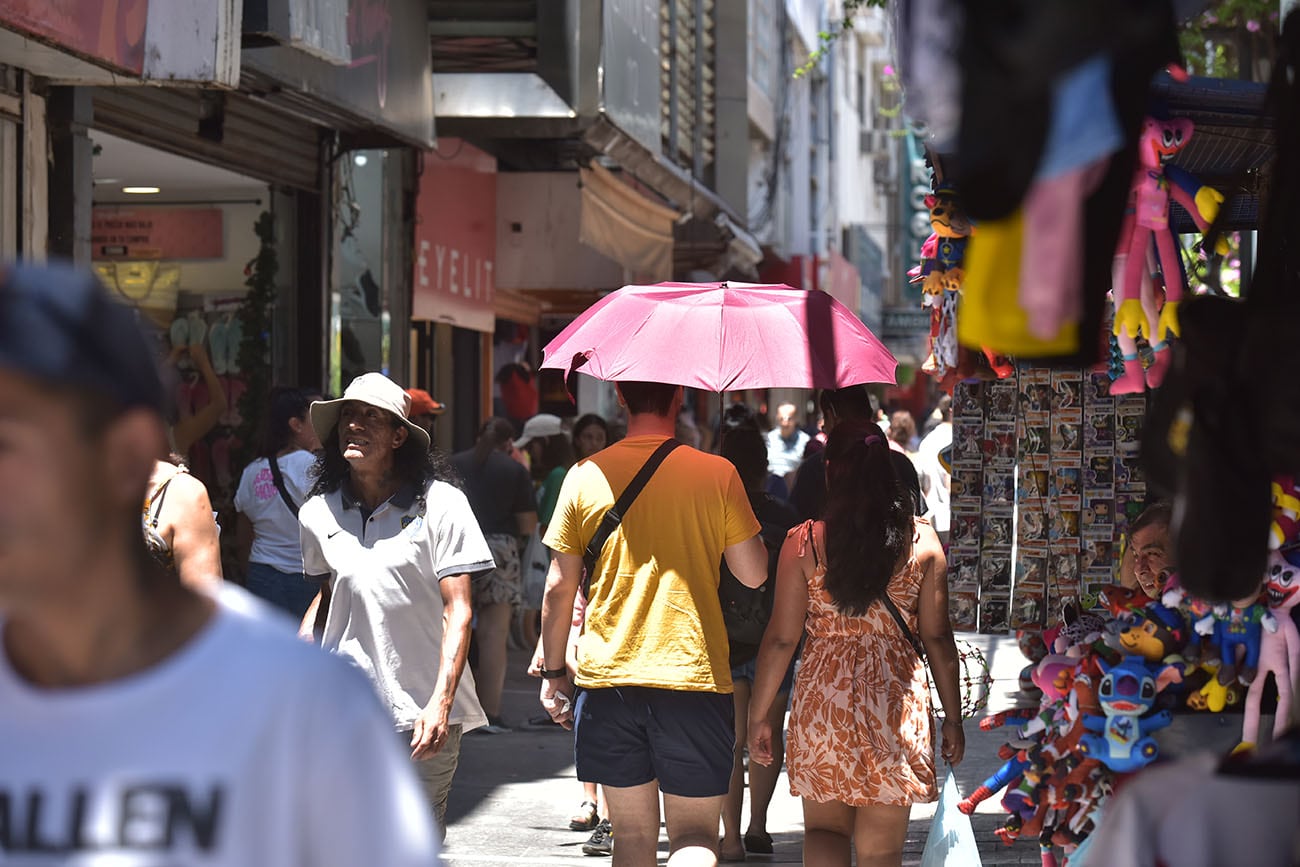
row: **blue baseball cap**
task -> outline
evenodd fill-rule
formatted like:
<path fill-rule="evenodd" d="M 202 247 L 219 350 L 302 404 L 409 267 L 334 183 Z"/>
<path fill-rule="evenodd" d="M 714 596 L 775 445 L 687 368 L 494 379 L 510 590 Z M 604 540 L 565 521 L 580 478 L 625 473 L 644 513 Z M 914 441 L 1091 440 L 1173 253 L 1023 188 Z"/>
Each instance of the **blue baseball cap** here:
<path fill-rule="evenodd" d="M 162 380 L 138 313 L 113 299 L 92 273 L 63 264 L 36 265 L 20 264 L 0 268 L 0 369 L 10 370 L 54 386 L 76 388 L 102 394 L 124 409 L 143 407 L 162 412 L 164 393 Z"/>

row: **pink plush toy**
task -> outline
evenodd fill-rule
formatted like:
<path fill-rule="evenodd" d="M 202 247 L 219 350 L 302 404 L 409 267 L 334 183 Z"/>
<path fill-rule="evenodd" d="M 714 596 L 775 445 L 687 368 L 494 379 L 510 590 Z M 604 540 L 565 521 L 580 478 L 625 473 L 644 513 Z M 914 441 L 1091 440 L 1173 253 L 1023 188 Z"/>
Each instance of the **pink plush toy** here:
<path fill-rule="evenodd" d="M 1273 672 L 1278 694 L 1277 706 L 1273 729 L 1274 739 L 1288 726 L 1293 690 L 1292 677 L 1300 671 L 1300 633 L 1291 617 L 1291 611 L 1300 601 L 1300 570 L 1293 566 L 1277 552 L 1272 551 L 1265 586 L 1265 593 L 1270 611 L 1276 620 L 1276 627 L 1271 631 L 1266 628 L 1261 640 L 1259 670 L 1247 692 L 1243 722 L 1243 743 L 1257 743 L 1260 719 L 1260 702 L 1267 673 Z"/>
<path fill-rule="evenodd" d="M 1162 121 L 1147 117 L 1139 141 L 1139 166 L 1130 190 L 1129 210 L 1122 223 L 1114 266 L 1113 298 L 1115 307 L 1114 331 L 1123 354 L 1125 373 L 1111 384 L 1111 394 L 1139 393 L 1146 387 L 1159 387 L 1171 361 L 1168 342 L 1170 336 L 1179 336 L 1177 309 L 1186 288 L 1176 241 L 1168 223 L 1170 198 L 1182 205 L 1202 232 L 1206 231 L 1224 197 L 1212 188 L 1202 187 L 1194 195 L 1166 178 L 1164 167 L 1187 143 L 1194 129 L 1190 119 Z M 1158 309 L 1148 259 L 1153 240 L 1165 286 L 1165 303 Z M 1135 341 L 1139 335 L 1144 336 L 1155 353 L 1155 361 L 1144 377 Z"/>

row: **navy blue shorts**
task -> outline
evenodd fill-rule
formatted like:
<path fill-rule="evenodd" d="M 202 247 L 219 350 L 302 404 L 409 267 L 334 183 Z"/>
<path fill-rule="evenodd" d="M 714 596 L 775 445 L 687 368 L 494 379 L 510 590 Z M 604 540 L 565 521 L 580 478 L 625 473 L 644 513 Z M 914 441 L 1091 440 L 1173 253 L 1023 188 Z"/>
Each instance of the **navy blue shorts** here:
<path fill-rule="evenodd" d="M 575 710 L 575 761 L 578 780 L 620 788 L 633 787 L 656 781 L 662 793 L 685 797 L 713 797 L 725 795 L 729 786 L 735 741 L 733 697 L 729 694 L 681 691 L 645 687 L 614 687 L 581 690 Z"/>

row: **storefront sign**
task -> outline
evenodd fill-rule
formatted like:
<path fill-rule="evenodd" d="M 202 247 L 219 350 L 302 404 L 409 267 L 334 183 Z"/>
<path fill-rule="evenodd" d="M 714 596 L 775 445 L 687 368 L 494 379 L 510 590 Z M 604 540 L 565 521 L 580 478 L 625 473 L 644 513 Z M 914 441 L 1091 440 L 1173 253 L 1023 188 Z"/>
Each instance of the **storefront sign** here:
<path fill-rule="evenodd" d="M 152 259 L 177 260 L 219 259 L 224 256 L 223 235 L 223 212 L 218 208 L 124 208 L 96 207 L 92 216 L 92 254 L 95 259 Z"/>
<path fill-rule="evenodd" d="M 149 0 L 6 0 L 0 7 L 0 25 L 28 34 L 40 40 L 140 76 L 144 66 L 146 21 L 148 16 Z"/>
<path fill-rule="evenodd" d="M 908 133 L 903 140 L 901 167 L 901 188 L 904 192 L 899 198 L 901 211 L 900 220 L 903 230 L 898 234 L 899 254 L 905 265 L 904 272 L 919 260 L 921 248 L 931 233 L 929 211 L 924 199 L 931 193 L 930 170 L 926 165 L 924 150 L 915 135 Z M 900 299 L 903 303 L 921 305 L 921 284 L 904 283 L 900 290 Z"/>
<path fill-rule="evenodd" d="M 347 3 L 346 28 L 348 55 L 347 65 L 337 65 L 339 56 L 328 62 L 294 47 L 276 46 L 243 49 L 243 62 L 247 68 L 372 122 L 375 126 L 409 142 L 429 147 L 433 142 L 433 110 L 432 75 L 428 29 L 428 6 L 418 0 L 339 0 Z M 248 20 L 273 20 L 290 0 L 246 0 L 246 6 L 258 7 L 258 17 Z M 314 0 L 307 6 L 329 5 L 327 0 Z M 294 5 L 302 7 L 306 0 L 294 0 Z"/>
<path fill-rule="evenodd" d="M 412 319 L 446 321 L 467 329 L 494 331 L 496 232 L 496 159 L 458 139 L 441 139 L 436 153 L 425 153 L 417 200 L 416 253 Z"/>

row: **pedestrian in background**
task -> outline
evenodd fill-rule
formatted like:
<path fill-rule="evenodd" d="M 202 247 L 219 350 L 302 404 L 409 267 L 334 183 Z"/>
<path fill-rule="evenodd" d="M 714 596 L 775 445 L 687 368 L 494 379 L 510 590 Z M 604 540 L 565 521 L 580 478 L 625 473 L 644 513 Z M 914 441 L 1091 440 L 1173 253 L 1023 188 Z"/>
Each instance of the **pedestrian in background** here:
<path fill-rule="evenodd" d="M 113 302 L 91 275 L 62 267 L 9 266 L 0 281 L 0 503 L 0 798 L 3 803 L 3 861 L 28 864 L 155 863 L 243 867 L 254 864 L 422 867 L 438 860 L 431 822 L 420 813 L 419 787 L 395 746 L 384 736 L 389 724 L 371 688 L 354 668 L 303 645 L 263 606 L 233 584 L 198 593 L 149 556 L 140 531 L 140 504 L 167 440 L 161 408 L 163 388 L 135 312 Z"/>
<path fill-rule="evenodd" d="M 458 762 L 462 732 L 487 724 L 475 694 L 473 679 L 465 671 L 472 615 L 471 576 L 493 569 L 494 561 L 464 494 L 447 480 L 454 478 L 446 462 L 430 449 L 427 433 L 407 419 L 409 396 L 383 374 L 367 373 L 354 379 L 339 400 L 313 402 L 309 417 L 324 446 L 315 469 L 316 483 L 299 516 L 304 572 L 321 586 L 303 621 L 300 634 L 309 638 L 318 619 L 322 620 L 322 647 L 343 656 L 367 673 L 392 717 L 397 740 L 408 751 L 439 828 L 443 830 L 448 795 Z M 329 726 L 327 714 L 306 727 Z"/>
<path fill-rule="evenodd" d="M 549 414 L 539 414 L 527 421 L 520 436 L 514 442 L 514 447 L 527 454 L 535 493 L 537 518 L 532 532 L 543 538 L 552 516 L 564 478 L 574 462 L 573 445 L 559 418 Z M 522 647 L 532 649 L 536 647 L 539 635 L 541 601 L 545 582 L 544 569 L 529 573 L 528 580 L 522 582 L 523 590 L 519 607 L 519 639 Z M 549 568 L 550 557 L 543 544 L 540 559 Z M 540 563 L 524 563 L 525 568 L 540 567 Z"/>
<path fill-rule="evenodd" d="M 794 482 L 794 474 L 799 467 L 810 439 L 809 434 L 801 429 L 798 423 L 797 409 L 794 404 L 784 403 L 777 407 L 777 425 L 765 435 L 768 453 L 769 472 L 773 478 L 767 490 L 783 499 L 788 499 Z"/>
<path fill-rule="evenodd" d="M 143 535 L 150 555 L 165 568 L 175 573 L 184 585 L 196 590 L 212 591 L 223 581 L 218 527 L 206 486 L 191 474 L 179 454 L 171 453 L 168 459 L 155 461 L 141 513 Z"/>
<path fill-rule="evenodd" d="M 578 418 L 574 423 L 572 429 L 572 439 L 575 461 L 582 460 L 607 447 L 610 443 L 609 424 L 599 415 L 588 413 Z"/>
<path fill-rule="evenodd" d="M 501 716 L 501 699 L 505 678 L 510 628 L 515 608 L 522 603 L 521 549 L 526 538 L 533 532 L 538 521 L 533 489 L 527 470 L 507 455 L 515 430 L 508 420 L 491 416 L 481 426 L 474 448 L 451 456 L 452 466 L 464 481 L 466 497 L 491 552 L 494 567 L 474 576 L 472 586 L 476 656 L 474 674 L 479 700 L 489 720 L 483 731 L 494 735 L 511 731 Z"/>
<path fill-rule="evenodd" d="M 680 445 L 663 459 L 602 549 L 591 577 L 586 623 L 579 645 L 577 685 L 582 687 L 575 709 L 565 659 L 575 596 L 582 582 L 583 554 L 607 511 L 646 463 L 671 438 L 682 399 L 681 387 L 647 382 L 616 383 L 629 417 L 626 438 L 573 468 L 566 479 L 545 543 L 555 552 L 543 607 L 542 704 L 557 722 L 576 725 L 575 754 L 578 778 L 604 784 L 616 837 L 615 862 L 622 865 L 653 865 L 658 844 L 661 793 L 672 865 L 716 865 L 721 803 L 728 789 L 734 746 L 734 716 L 727 639 L 718 597 L 719 565 L 723 558 L 745 586 L 760 586 L 766 579 L 766 552 L 758 535 L 759 527 L 734 467 L 725 460 Z"/>
<path fill-rule="evenodd" d="M 236 538 L 238 556 L 249 591 L 291 614 L 300 623 L 318 588 L 303 577 L 298 512 L 313 484 L 309 476 L 321 445 L 308 416 L 310 404 L 320 395 L 313 390 L 280 387 L 272 390 L 261 456 L 245 467 L 233 500 L 237 511 Z"/>
<path fill-rule="evenodd" d="M 745 644 L 740 637 L 729 633 L 730 655 L 736 739 L 730 783 L 722 811 L 723 836 L 718 846 L 721 861 L 744 861 L 747 853 L 772 854 L 773 842 L 767 827 L 767 813 L 781 770 L 783 755 L 783 722 L 794 675 L 793 657 L 769 711 L 768 721 L 773 732 L 773 761 L 767 765 L 749 763 L 750 818 L 742 838 L 741 821 L 746 775 L 744 755 L 747 746 L 757 643 Z M 735 465 L 761 529 L 760 533 L 767 551 L 768 582 L 760 589 L 765 621 L 771 617 L 778 555 L 788 531 L 799 522 L 793 508 L 763 490 L 767 469 L 766 446 L 750 409 L 742 404 L 733 404 L 726 412 L 720 455 Z M 729 579 L 729 569 L 724 561 L 722 581 Z"/>
<path fill-rule="evenodd" d="M 446 405 L 433 399 L 427 390 L 416 388 L 409 388 L 405 390 L 411 401 L 410 414 L 410 420 L 426 431 L 429 436 L 431 445 L 435 442 L 434 429 L 437 418 L 446 411 Z"/>
<path fill-rule="evenodd" d="M 914 516 L 914 507 L 893 469 L 888 445 L 876 426 L 862 419 L 835 425 L 825 450 L 828 494 L 824 521 L 810 521 L 792 531 L 781 552 L 774 610 L 760 649 L 752 706 L 757 717 L 750 724 L 750 761 L 772 763 L 774 727 L 765 719 L 801 635 L 807 634 L 795 689 L 786 746 L 786 764 L 792 794 L 803 798 L 805 833 L 803 861 L 809 865 L 849 865 L 852 846 L 859 865 L 900 865 L 912 803 L 937 800 L 930 701 L 925 662 L 915 650 L 916 636 L 923 643 L 944 711 L 942 757 L 951 764 L 960 763 L 964 750 L 956 648 L 949 621 L 945 554 L 928 522 Z"/>

